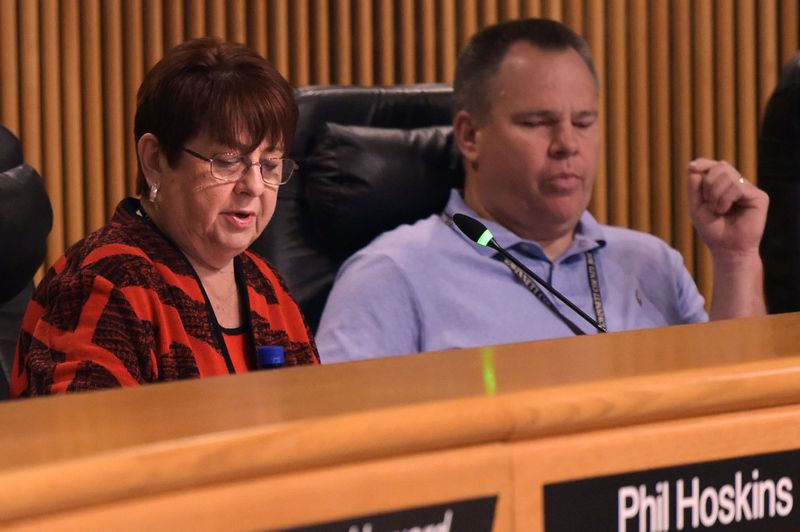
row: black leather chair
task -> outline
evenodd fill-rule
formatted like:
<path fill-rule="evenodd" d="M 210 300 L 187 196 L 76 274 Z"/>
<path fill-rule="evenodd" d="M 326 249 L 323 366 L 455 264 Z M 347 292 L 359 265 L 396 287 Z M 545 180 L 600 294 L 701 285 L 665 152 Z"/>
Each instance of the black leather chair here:
<path fill-rule="evenodd" d="M 275 216 L 252 248 L 266 257 L 285 279 L 290 291 L 297 300 L 311 329 L 315 332 L 335 275 L 343 260 L 381 233 L 404 223 L 411 223 L 441 210 L 446 203 L 450 188 L 463 185 L 463 170 L 460 157 L 452 137 L 452 90 L 447 84 L 422 84 L 388 87 L 321 86 L 298 89 L 297 94 L 300 116 L 291 156 L 301 168 L 288 184 L 281 187 Z"/>
<path fill-rule="evenodd" d="M 18 139 L 4 127 L 0 126 L 0 399 L 6 398 L 18 333 L 22 318 L 33 291 L 33 275 L 44 259 L 46 248 L 46 239 L 52 225 L 52 209 L 41 178 L 34 169 L 23 163 L 22 149 Z"/>
<path fill-rule="evenodd" d="M 759 185 L 771 198 L 761 250 L 765 271 L 765 295 L 769 311 L 773 313 L 800 311 L 800 51 L 784 68 L 778 84 L 766 107 L 758 147 L 759 156 L 758 171 Z"/>

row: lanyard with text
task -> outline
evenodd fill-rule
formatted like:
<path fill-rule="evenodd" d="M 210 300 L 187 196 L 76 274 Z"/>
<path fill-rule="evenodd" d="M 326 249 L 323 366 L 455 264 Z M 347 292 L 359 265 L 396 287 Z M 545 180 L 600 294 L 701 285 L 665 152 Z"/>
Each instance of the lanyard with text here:
<path fill-rule="evenodd" d="M 563 314 L 530 277 L 516 265 L 508 259 L 495 254 L 494 259 L 503 262 L 531 293 L 535 296 L 569 328 L 575 335 L 585 335 L 584 331 Z M 596 320 L 600 327 L 606 328 L 605 316 L 604 312 L 594 256 L 590 250 L 585 252 L 587 267 L 587 272 L 595 314 Z"/>

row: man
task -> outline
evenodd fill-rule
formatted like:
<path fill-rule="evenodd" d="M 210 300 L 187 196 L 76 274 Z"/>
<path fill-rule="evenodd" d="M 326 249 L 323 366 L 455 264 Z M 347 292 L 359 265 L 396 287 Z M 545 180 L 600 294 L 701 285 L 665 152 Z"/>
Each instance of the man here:
<path fill-rule="evenodd" d="M 463 213 L 483 221 L 503 247 L 611 331 L 707 321 L 704 301 L 678 253 L 656 237 L 626 229 L 601 225 L 586 211 L 597 171 L 599 137 L 598 114 L 598 84 L 586 42 L 562 24 L 547 20 L 518 20 L 487 28 L 474 36 L 459 57 L 454 88 L 454 134 L 465 163 L 465 191 L 453 191 L 444 213 L 384 234 L 343 264 L 322 317 L 317 339 L 323 363 L 453 348 L 541 339 L 595 331 L 590 325 L 555 298 L 531 286 L 523 274 L 515 273 L 489 248 L 477 246 L 449 223 L 454 213 Z M 715 282 L 710 317 L 717 319 L 763 314 L 762 265 L 757 251 L 766 216 L 768 198 L 726 163 L 699 158 L 688 165 L 688 182 L 691 216 L 697 231 L 713 253 Z"/>

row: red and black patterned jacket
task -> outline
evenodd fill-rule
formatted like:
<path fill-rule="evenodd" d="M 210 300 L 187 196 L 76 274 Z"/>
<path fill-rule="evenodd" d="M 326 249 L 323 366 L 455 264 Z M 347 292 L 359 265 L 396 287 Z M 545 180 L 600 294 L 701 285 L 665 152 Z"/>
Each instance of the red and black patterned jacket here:
<path fill-rule="evenodd" d="M 129 198 L 119 204 L 109 224 L 72 246 L 47 273 L 37 289 L 24 317 L 13 370 L 11 395 L 15 397 L 67 391 L 76 391 L 227 374 L 232 366 L 222 334 L 197 276 L 185 256 L 150 222 L 137 215 L 138 201 Z M 237 274 L 247 287 L 243 294 L 249 301 L 250 332 L 255 346 L 280 345 L 284 347 L 286 365 L 317 364 L 319 360 L 315 344 L 295 302 L 288 293 L 283 282 L 265 261 L 247 250 L 235 259 Z"/>

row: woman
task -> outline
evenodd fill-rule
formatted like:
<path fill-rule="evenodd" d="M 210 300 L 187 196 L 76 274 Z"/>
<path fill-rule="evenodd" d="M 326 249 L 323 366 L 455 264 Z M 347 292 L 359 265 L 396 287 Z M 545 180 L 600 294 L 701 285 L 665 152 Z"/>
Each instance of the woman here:
<path fill-rule="evenodd" d="M 319 363 L 316 348 L 298 308 L 275 272 L 263 260 L 246 249 L 264 229 L 274 212 L 278 187 L 290 178 L 297 165 L 285 157 L 294 133 L 298 113 L 291 86 L 267 61 L 245 47 L 205 37 L 185 43 L 170 51 L 147 75 L 138 92 L 135 132 L 139 162 L 138 190 L 141 200 L 127 198 L 120 203 L 109 224 L 71 247 L 42 280 L 23 320 L 12 384 L 13 397 L 93 389 L 241 372 L 254 369 L 258 346 L 283 346 L 286 365 Z"/>

